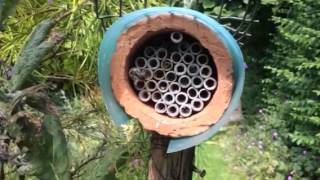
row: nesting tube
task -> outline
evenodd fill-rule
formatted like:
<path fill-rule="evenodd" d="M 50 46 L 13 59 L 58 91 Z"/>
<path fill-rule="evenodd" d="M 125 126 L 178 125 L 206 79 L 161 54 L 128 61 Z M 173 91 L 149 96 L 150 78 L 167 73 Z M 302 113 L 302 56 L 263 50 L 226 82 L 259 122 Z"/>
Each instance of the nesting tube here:
<path fill-rule="evenodd" d="M 143 102 L 148 102 L 151 98 L 151 93 L 146 90 L 141 90 L 138 95 L 140 100 Z"/>
<path fill-rule="evenodd" d="M 139 57 L 135 59 L 135 63 L 134 61 L 136 67 L 139 68 L 146 68 L 147 66 L 147 60 L 143 57 Z"/>
<path fill-rule="evenodd" d="M 175 51 L 176 52 L 171 53 L 170 58 L 171 61 L 175 63 L 179 63 L 181 60 L 181 54 L 180 53 Z"/>
<path fill-rule="evenodd" d="M 177 75 L 172 71 L 170 71 L 165 74 L 165 79 L 172 82 L 175 81 L 176 81 L 177 77 Z"/>
<path fill-rule="evenodd" d="M 140 69 L 138 68 L 130 68 L 129 72 L 128 72 L 130 79 L 134 81 L 139 80 L 139 78 L 138 74 L 140 73 Z"/>
<path fill-rule="evenodd" d="M 195 59 L 193 55 L 189 53 L 187 53 L 182 56 L 182 60 L 185 64 L 189 64 L 193 63 Z"/>
<path fill-rule="evenodd" d="M 189 64 L 187 68 L 187 74 L 191 76 L 194 76 L 199 74 L 200 68 L 197 64 Z"/>
<path fill-rule="evenodd" d="M 150 46 L 149 46 L 145 48 L 143 54 L 144 52 L 144 56 L 148 58 L 152 57 L 156 55 L 156 51 L 155 48 L 154 48 Z"/>
<path fill-rule="evenodd" d="M 174 68 L 175 75 L 176 74 L 180 76 L 186 74 L 187 70 L 187 68 L 185 64 L 181 63 L 177 63 Z"/>
<path fill-rule="evenodd" d="M 187 104 L 184 104 L 180 106 L 179 110 L 179 114 L 183 117 L 188 117 L 192 114 L 192 110 L 191 106 Z"/>
<path fill-rule="evenodd" d="M 192 77 L 191 81 L 192 87 L 197 88 L 201 88 L 203 85 L 203 79 L 199 76 L 195 76 L 193 77 Z"/>
<path fill-rule="evenodd" d="M 180 105 L 183 105 L 187 103 L 189 99 L 188 98 L 187 94 L 183 92 L 179 92 L 181 93 L 176 94 L 175 98 L 175 102 Z"/>
<path fill-rule="evenodd" d="M 148 59 L 147 63 L 148 61 L 148 67 L 153 70 L 159 68 L 160 67 L 160 63 L 159 59 L 153 57 L 149 59 Z"/>
<path fill-rule="evenodd" d="M 200 69 L 200 75 L 202 78 L 206 78 L 211 76 L 212 74 L 212 68 L 210 66 L 206 65 L 202 65 Z"/>
<path fill-rule="evenodd" d="M 145 81 L 139 80 L 135 80 L 134 83 L 134 88 L 139 91 L 143 90 L 145 87 Z"/>
<path fill-rule="evenodd" d="M 189 87 L 187 90 L 187 94 L 190 99 L 194 99 L 197 98 L 199 93 L 197 89 L 193 87 Z"/>
<path fill-rule="evenodd" d="M 180 92 L 181 90 L 181 88 L 179 84 L 175 82 L 172 82 L 169 87 L 169 91 L 175 94 Z"/>
<path fill-rule="evenodd" d="M 162 94 L 158 91 L 154 91 L 151 95 L 151 100 L 156 103 L 162 99 Z"/>
<path fill-rule="evenodd" d="M 171 117 L 175 117 L 179 115 L 179 108 L 177 104 L 172 104 L 168 105 L 166 113 Z"/>
<path fill-rule="evenodd" d="M 188 42 L 184 41 L 182 41 L 182 42 L 178 44 L 178 48 L 179 52 L 184 53 L 182 52 L 187 52 L 189 50 L 189 46 L 190 46 Z"/>
<path fill-rule="evenodd" d="M 183 34 L 180 32 L 173 32 L 170 34 L 170 38 L 172 42 L 176 44 L 182 42 L 183 38 Z"/>
<path fill-rule="evenodd" d="M 169 59 L 164 59 L 166 60 L 162 60 L 161 63 L 161 68 L 168 71 L 172 69 L 173 67 L 173 62 Z"/>
<path fill-rule="evenodd" d="M 152 92 L 156 90 L 157 89 L 157 85 L 156 81 L 152 80 L 148 80 L 145 84 L 145 89 L 150 92 Z"/>
<path fill-rule="evenodd" d="M 141 69 L 141 74 L 143 77 L 143 79 L 147 80 L 151 80 L 153 77 L 153 71 L 149 70 L 151 69 L 144 68 L 146 69 Z"/>
<path fill-rule="evenodd" d="M 168 53 L 167 51 L 168 50 L 164 48 L 160 48 L 156 51 L 156 55 L 158 59 L 165 59 L 166 58 Z"/>
<path fill-rule="evenodd" d="M 209 61 L 209 57 L 205 54 L 201 54 L 197 56 L 196 59 L 196 63 L 201 66 L 201 65 L 205 65 L 208 64 Z"/>
<path fill-rule="evenodd" d="M 203 102 L 204 100 L 204 102 L 209 100 L 211 96 L 211 92 L 205 89 L 201 89 L 199 92 L 199 97 Z"/>
<path fill-rule="evenodd" d="M 162 99 L 164 103 L 169 104 L 173 104 L 175 101 L 175 97 L 173 93 L 169 92 L 168 92 L 164 94 Z"/>
<path fill-rule="evenodd" d="M 201 53 L 203 49 L 201 45 L 202 44 L 197 43 L 199 42 L 195 42 L 191 44 L 190 43 L 189 50 L 192 54 L 193 54 L 197 55 Z"/>
<path fill-rule="evenodd" d="M 158 69 L 154 71 L 153 75 L 154 79 L 159 80 L 166 78 L 165 77 L 165 73 L 162 69 Z"/>
<path fill-rule="evenodd" d="M 193 110 L 197 112 L 201 111 L 204 107 L 204 104 L 202 100 L 197 98 L 195 100 L 194 98 L 191 102 L 191 106 Z"/>
<path fill-rule="evenodd" d="M 156 103 L 154 107 L 155 111 L 158 113 L 165 113 L 167 110 L 167 106 L 164 102 L 160 101 Z"/>
<path fill-rule="evenodd" d="M 158 91 L 163 92 L 161 93 L 167 92 L 169 88 L 169 84 L 168 81 L 164 80 L 161 80 L 157 82 L 157 87 Z"/>
<path fill-rule="evenodd" d="M 217 83 L 216 79 L 209 77 L 211 78 L 206 78 L 204 81 L 204 88 L 208 90 L 213 90 L 217 87 Z"/>
<path fill-rule="evenodd" d="M 182 77 L 181 75 L 178 81 L 179 85 L 180 83 L 181 88 L 188 88 L 192 83 L 192 81 L 190 77 L 186 75 L 183 75 Z"/>

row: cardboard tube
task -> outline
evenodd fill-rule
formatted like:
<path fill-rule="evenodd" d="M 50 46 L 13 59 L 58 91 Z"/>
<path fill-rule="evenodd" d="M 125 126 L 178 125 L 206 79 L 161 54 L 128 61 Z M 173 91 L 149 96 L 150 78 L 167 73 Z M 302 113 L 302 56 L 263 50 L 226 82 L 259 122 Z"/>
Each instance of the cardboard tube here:
<path fill-rule="evenodd" d="M 143 57 L 138 57 L 134 60 L 136 61 L 134 62 L 136 67 L 139 68 L 146 68 L 147 66 L 147 60 Z"/>
<path fill-rule="evenodd" d="M 138 95 L 139 99 L 143 102 L 148 102 L 151 98 L 151 93 L 145 90 L 141 90 Z"/>
<path fill-rule="evenodd" d="M 183 34 L 180 32 L 173 32 L 170 34 L 170 38 L 172 42 L 176 44 L 182 42 L 183 38 Z"/>
<path fill-rule="evenodd" d="M 183 88 L 188 88 L 192 83 L 192 81 L 190 77 L 186 75 L 183 75 L 182 77 L 181 75 L 178 81 L 178 82 L 182 89 Z"/>
<path fill-rule="evenodd" d="M 167 110 L 167 106 L 164 102 L 160 101 L 156 103 L 154 107 L 155 111 L 158 113 L 165 113 Z"/>
<path fill-rule="evenodd" d="M 207 101 L 211 98 L 211 92 L 205 89 L 201 89 L 199 92 L 199 97 L 202 101 L 206 102 Z"/>
<path fill-rule="evenodd" d="M 205 54 L 201 54 L 197 56 L 196 59 L 196 63 L 201 66 L 203 65 L 207 65 L 209 61 L 209 57 Z"/>
<path fill-rule="evenodd" d="M 212 68 L 210 66 L 206 65 L 202 65 L 200 69 L 200 76 L 203 78 L 207 78 L 211 76 L 212 74 Z"/>
<path fill-rule="evenodd" d="M 163 93 L 168 91 L 169 87 L 169 85 L 168 81 L 164 80 L 161 80 L 157 82 L 157 87 L 158 91 Z"/>
<path fill-rule="evenodd" d="M 187 94 L 183 92 L 179 92 L 181 93 L 176 94 L 175 98 L 175 102 L 180 105 L 182 105 L 187 103 L 189 99 Z"/>
<path fill-rule="evenodd" d="M 189 87 L 187 91 L 187 94 L 190 99 L 194 99 L 197 98 L 199 93 L 197 89 L 193 87 Z"/>
<path fill-rule="evenodd" d="M 171 117 L 175 117 L 179 115 L 179 108 L 177 104 L 172 104 L 168 105 L 166 113 Z"/>
<path fill-rule="evenodd" d="M 189 51 L 193 54 L 197 55 L 201 53 L 203 50 L 203 48 L 201 44 L 197 42 L 193 42 L 195 43 L 191 43 L 189 47 Z"/>
<path fill-rule="evenodd" d="M 169 104 L 173 104 L 175 101 L 175 97 L 173 93 L 169 92 L 168 92 L 164 94 L 162 99 L 164 103 Z"/>
<path fill-rule="evenodd" d="M 186 104 L 182 105 L 181 105 L 179 109 L 179 114 L 183 117 L 189 117 L 192 113 L 192 109 L 190 105 Z"/>
<path fill-rule="evenodd" d="M 216 89 L 217 85 L 217 81 L 213 78 L 209 77 L 211 78 L 206 78 L 204 81 L 204 85 L 205 89 L 209 90 L 213 90 Z"/>
<path fill-rule="evenodd" d="M 201 111 L 204 107 L 204 104 L 202 100 L 198 98 L 196 98 L 191 101 L 191 106 L 193 110 L 197 112 Z"/>
<path fill-rule="evenodd" d="M 188 65 L 189 64 L 193 63 L 195 59 L 195 58 L 191 53 L 187 53 L 182 56 L 182 61 L 186 64 Z"/>
<path fill-rule="evenodd" d="M 181 91 L 181 87 L 178 83 L 174 82 L 172 82 L 169 87 L 169 91 L 175 94 L 180 92 Z"/>
<path fill-rule="evenodd" d="M 203 85 L 203 79 L 199 76 L 195 76 L 193 77 L 192 77 L 191 81 L 192 87 L 197 88 L 201 88 Z"/>
<path fill-rule="evenodd" d="M 154 91 L 151 95 L 151 100 L 156 103 L 162 99 L 162 93 L 161 93 L 158 91 Z"/>
<path fill-rule="evenodd" d="M 165 78 L 165 73 L 162 69 L 159 69 L 155 70 L 153 74 L 154 76 L 153 75 L 154 79 L 159 80 L 161 80 Z"/>
<path fill-rule="evenodd" d="M 187 74 L 191 76 L 193 76 L 198 75 L 200 71 L 200 67 L 196 64 L 192 64 L 194 63 L 190 64 L 189 64 L 187 68 Z"/>
<path fill-rule="evenodd" d="M 148 58 L 152 57 L 156 55 L 156 51 L 154 47 L 149 46 L 145 48 L 143 54 L 144 52 L 144 56 Z"/>
<path fill-rule="evenodd" d="M 156 90 L 157 89 L 157 85 L 156 81 L 152 80 L 148 80 L 145 84 L 145 89 L 150 92 L 152 92 Z"/>
<path fill-rule="evenodd" d="M 187 70 L 187 68 L 185 64 L 181 63 L 177 63 L 174 68 L 174 70 L 175 74 L 179 75 L 183 75 L 186 74 Z"/>
<path fill-rule="evenodd" d="M 158 58 L 153 57 L 149 59 L 148 59 L 147 63 L 148 61 L 148 68 L 153 69 L 151 70 L 158 69 L 160 66 L 160 62 Z"/>

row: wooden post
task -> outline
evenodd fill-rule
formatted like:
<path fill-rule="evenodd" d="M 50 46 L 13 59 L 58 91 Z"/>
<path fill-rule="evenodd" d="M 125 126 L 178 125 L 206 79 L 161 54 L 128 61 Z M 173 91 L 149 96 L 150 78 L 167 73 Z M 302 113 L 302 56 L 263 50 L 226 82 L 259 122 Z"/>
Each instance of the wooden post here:
<path fill-rule="evenodd" d="M 167 148 L 170 138 L 157 134 L 153 134 L 151 138 L 151 158 L 149 162 L 148 180 L 191 180 L 192 176 L 194 159 L 194 147 L 178 152 L 167 154 L 166 152 Z"/>

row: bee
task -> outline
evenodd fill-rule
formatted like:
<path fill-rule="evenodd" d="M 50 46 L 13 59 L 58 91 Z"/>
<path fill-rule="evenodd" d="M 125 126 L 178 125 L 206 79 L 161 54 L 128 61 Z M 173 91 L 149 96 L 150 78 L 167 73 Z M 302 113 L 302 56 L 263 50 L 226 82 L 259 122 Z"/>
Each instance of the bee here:
<path fill-rule="evenodd" d="M 143 81 L 150 79 L 152 75 L 151 73 L 153 73 L 150 70 L 146 69 L 142 69 L 134 67 L 130 69 L 129 72 L 129 77 L 134 81 L 140 80 Z"/>

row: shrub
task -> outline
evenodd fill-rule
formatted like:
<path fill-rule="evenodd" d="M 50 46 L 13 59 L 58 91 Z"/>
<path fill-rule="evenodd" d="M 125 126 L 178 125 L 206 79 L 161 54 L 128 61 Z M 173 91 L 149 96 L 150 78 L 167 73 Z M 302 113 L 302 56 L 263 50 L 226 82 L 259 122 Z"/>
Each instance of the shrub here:
<path fill-rule="evenodd" d="M 271 114 L 278 113 L 278 121 L 274 126 L 281 130 L 286 140 L 291 154 L 290 159 L 294 164 L 292 171 L 300 176 L 316 177 L 320 175 L 320 165 L 315 162 L 319 161 L 320 153 L 320 72 L 320 61 L 319 52 L 320 44 L 319 40 L 320 36 L 320 15 L 319 11 L 320 5 L 320 1 L 306 0 L 289 0 L 279 2 L 274 10 L 276 14 L 273 19 L 278 26 L 278 32 L 273 39 L 274 47 L 269 51 L 270 57 L 267 59 L 265 67 L 268 71 L 267 77 L 264 81 L 264 100 L 267 112 Z"/>

